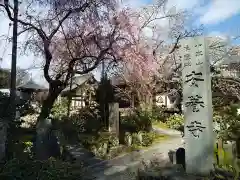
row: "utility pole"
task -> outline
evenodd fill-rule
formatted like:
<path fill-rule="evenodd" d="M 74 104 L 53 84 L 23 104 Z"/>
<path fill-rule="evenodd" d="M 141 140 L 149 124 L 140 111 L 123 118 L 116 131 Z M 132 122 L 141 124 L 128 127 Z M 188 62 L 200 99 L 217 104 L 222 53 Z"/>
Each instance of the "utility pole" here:
<path fill-rule="evenodd" d="M 10 91 L 10 103 L 11 109 L 10 107 L 11 116 L 11 120 L 14 120 L 16 115 L 16 73 L 17 55 L 17 43 L 18 25 L 18 0 L 14 0 L 14 6 L 13 10 L 14 16 L 13 27 L 12 44 L 12 57 L 11 70 L 11 74 Z"/>
<path fill-rule="evenodd" d="M 13 25 L 12 44 L 12 56 L 11 71 L 10 90 L 10 99 L 8 113 L 11 116 L 9 117 L 8 118 L 8 127 L 6 130 L 6 135 L 7 139 L 5 141 L 5 151 L 8 158 L 11 158 L 12 156 L 11 146 L 13 142 L 11 128 L 12 123 L 15 121 L 16 115 L 16 72 L 17 54 L 17 43 L 18 25 L 18 0 L 14 0 L 13 15 L 14 20 L 13 21 Z"/>

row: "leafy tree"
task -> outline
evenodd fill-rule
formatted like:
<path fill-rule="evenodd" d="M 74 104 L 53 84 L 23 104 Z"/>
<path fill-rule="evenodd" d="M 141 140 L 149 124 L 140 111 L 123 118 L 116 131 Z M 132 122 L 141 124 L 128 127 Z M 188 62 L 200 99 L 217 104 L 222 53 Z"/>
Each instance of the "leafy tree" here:
<path fill-rule="evenodd" d="M 46 146 L 40 141 L 48 136 L 48 128 L 45 123 L 45 119 L 49 116 L 54 103 L 61 91 L 67 87 L 72 74 L 85 74 L 97 68 L 102 61 L 112 62 L 115 64 L 122 59 L 122 54 L 119 54 L 119 49 L 127 49 L 129 42 L 127 39 L 129 32 L 125 30 L 131 28 L 121 16 L 124 12 L 116 12 L 117 5 L 115 1 L 111 0 L 88 0 L 84 1 L 80 0 L 61 0 L 45 1 L 35 0 L 22 3 L 21 15 L 18 19 L 18 23 L 21 29 L 19 33 L 28 32 L 30 36 L 26 41 L 26 49 L 44 57 L 43 68 L 44 76 L 49 85 L 49 92 L 47 98 L 43 103 L 36 127 L 37 131 L 36 146 L 38 147 L 36 155 L 40 159 L 45 159 L 49 158 Z M 10 20 L 13 21 L 13 16 L 9 0 L 4 0 L 0 6 L 3 7 Z M 37 12 L 35 7 L 38 7 Z"/>
<path fill-rule="evenodd" d="M 7 104 L 9 103 L 9 96 L 7 94 L 0 92 L 0 118 L 2 119 L 6 117 L 7 116 L 7 112 L 6 114 L 7 111 L 7 106 L 8 108 Z"/>
<path fill-rule="evenodd" d="M 10 87 L 10 70 L 6 69 L 4 69 L 0 68 L 0 88 L 6 88 L 6 89 Z M 26 83 L 29 79 L 30 81 L 30 76 L 28 72 L 20 68 L 17 68 L 17 75 L 16 84 L 17 86 L 21 84 Z"/>
<path fill-rule="evenodd" d="M 67 116 L 67 108 L 68 102 L 66 98 L 62 98 L 61 101 L 62 102 L 55 102 L 53 107 L 51 113 L 54 119 L 62 119 L 62 118 Z"/>
<path fill-rule="evenodd" d="M 169 11 L 165 9 L 167 1 L 159 1 L 147 7 L 145 7 L 136 12 L 131 10 L 127 11 L 122 15 L 122 19 L 131 19 L 130 22 L 126 21 L 130 27 L 135 27 L 128 29 L 130 35 L 131 45 L 127 49 L 123 51 L 125 61 L 123 61 L 122 66 L 118 66 L 115 73 L 127 82 L 129 88 L 124 92 L 130 99 L 133 93 L 136 95 L 141 107 L 145 109 L 151 107 L 153 101 L 153 97 L 156 89 L 156 86 L 165 82 L 167 83 L 179 72 L 181 64 L 176 59 L 176 52 L 178 48 L 178 44 L 181 39 L 198 35 L 200 35 L 202 31 L 201 27 L 197 27 L 192 29 L 187 28 L 186 19 L 189 18 L 189 13 L 182 11 L 177 11 L 172 8 Z M 169 26 L 165 27 L 160 23 L 163 19 L 169 21 Z M 166 38 L 163 33 L 167 34 Z M 171 46 L 168 42 L 172 42 Z"/>
<path fill-rule="evenodd" d="M 0 88 L 5 89 L 5 88 L 9 88 L 10 84 L 9 85 L 10 81 L 10 71 L 6 69 L 1 69 L 0 67 Z"/>
<path fill-rule="evenodd" d="M 29 81 L 30 79 L 30 73 L 29 75 L 28 71 L 25 70 L 20 68 L 17 68 L 16 81 L 16 86 L 23 84 Z"/>
<path fill-rule="evenodd" d="M 218 111 L 215 111 L 214 121 L 220 124 L 220 131 L 218 132 L 220 137 L 226 140 L 235 140 L 233 141 L 239 140 L 240 136 L 240 121 L 239 108 L 240 108 L 239 104 L 232 104 L 227 106 L 223 106 L 220 108 L 218 108 Z"/>

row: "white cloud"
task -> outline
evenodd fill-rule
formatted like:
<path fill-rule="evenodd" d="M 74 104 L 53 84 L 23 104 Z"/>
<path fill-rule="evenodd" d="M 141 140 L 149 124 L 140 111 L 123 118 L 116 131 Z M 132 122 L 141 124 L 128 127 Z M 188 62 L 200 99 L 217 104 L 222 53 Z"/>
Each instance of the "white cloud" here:
<path fill-rule="evenodd" d="M 138 8 L 147 4 L 147 2 L 143 0 L 123 0 L 121 4 L 123 7 L 129 7 L 134 9 Z"/>
<path fill-rule="evenodd" d="M 193 15 L 194 16 L 198 19 L 200 23 L 207 25 L 212 24 L 217 24 L 227 19 L 232 17 L 234 15 L 238 14 L 240 11 L 240 0 L 169 0 L 167 5 L 167 9 L 169 9 L 174 6 L 179 10 L 188 10 L 192 11 Z"/>
<path fill-rule="evenodd" d="M 239 13 L 240 9 L 240 0 L 212 0 L 208 6 L 206 6 L 206 10 L 205 11 L 200 18 L 200 22 L 204 24 L 216 24 L 225 20 L 229 18 L 238 13 Z"/>
<path fill-rule="evenodd" d="M 166 9 L 168 10 L 172 8 L 172 7 L 176 7 L 178 11 L 179 10 L 182 10 L 189 9 L 193 8 L 198 5 L 203 1 L 201 0 L 168 0 L 166 5 Z M 121 4 L 122 4 L 123 7 L 129 7 L 134 9 L 137 8 L 144 6 L 144 5 L 156 3 L 158 1 L 152 0 L 151 2 L 147 0 L 123 0 Z"/>
<path fill-rule="evenodd" d="M 168 0 L 167 7 L 167 9 L 169 9 L 175 6 L 178 10 L 184 10 L 191 9 L 198 5 L 200 5 L 198 4 L 202 1 L 200 0 Z"/>
<path fill-rule="evenodd" d="M 227 40 L 229 38 L 228 35 L 225 34 L 221 32 L 217 31 L 213 31 L 209 33 L 208 36 L 213 37 L 221 38 L 222 39 Z"/>

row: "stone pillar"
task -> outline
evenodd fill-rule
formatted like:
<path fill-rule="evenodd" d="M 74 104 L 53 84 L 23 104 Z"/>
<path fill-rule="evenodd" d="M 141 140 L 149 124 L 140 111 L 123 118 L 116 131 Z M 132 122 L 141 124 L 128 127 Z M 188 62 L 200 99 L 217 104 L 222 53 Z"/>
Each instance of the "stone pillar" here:
<path fill-rule="evenodd" d="M 109 132 L 117 133 L 116 134 L 116 136 L 119 137 L 119 104 L 114 102 L 115 103 L 109 103 L 109 124 L 108 129 L 109 127 Z"/>
<path fill-rule="evenodd" d="M 214 142 L 212 112 L 212 99 L 211 82 L 210 69 L 209 56 L 207 50 L 207 45 L 206 41 L 204 37 L 195 37 L 182 40 L 180 43 L 181 46 L 179 50 L 183 68 L 182 72 L 183 88 L 183 94 L 184 116 L 185 123 L 184 128 L 186 144 L 185 143 L 186 153 L 186 172 L 195 174 L 200 175 L 209 175 L 211 170 L 213 170 L 214 154 Z"/>

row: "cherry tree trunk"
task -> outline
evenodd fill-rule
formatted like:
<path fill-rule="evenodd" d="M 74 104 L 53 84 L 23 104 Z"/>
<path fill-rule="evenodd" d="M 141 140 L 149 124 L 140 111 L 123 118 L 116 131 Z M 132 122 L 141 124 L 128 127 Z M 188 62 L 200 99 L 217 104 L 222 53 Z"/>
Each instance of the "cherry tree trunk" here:
<path fill-rule="evenodd" d="M 61 91 L 61 89 L 56 89 L 54 90 L 50 89 L 47 97 L 43 103 L 40 114 L 39 115 L 36 126 L 36 134 L 34 142 L 35 142 L 34 147 L 36 148 L 34 148 L 36 159 L 41 160 L 46 160 L 52 156 L 56 156 L 60 155 L 60 152 L 56 137 L 52 135 L 52 123 L 50 119 L 48 119 L 49 116 L 54 103 Z"/>

